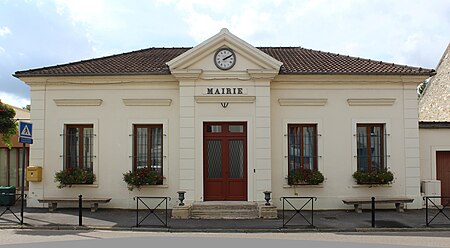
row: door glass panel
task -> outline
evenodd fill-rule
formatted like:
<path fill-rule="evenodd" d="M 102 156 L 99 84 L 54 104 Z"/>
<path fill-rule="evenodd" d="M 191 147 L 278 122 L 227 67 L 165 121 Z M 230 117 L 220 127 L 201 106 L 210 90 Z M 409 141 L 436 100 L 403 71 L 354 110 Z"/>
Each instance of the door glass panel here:
<path fill-rule="evenodd" d="M 208 125 L 207 128 L 207 132 L 215 133 L 219 133 L 222 132 L 222 126 L 220 125 Z"/>
<path fill-rule="evenodd" d="M 208 140 L 207 145 L 207 152 L 208 178 L 222 178 L 222 158 L 221 153 L 222 155 L 221 141 L 219 140 Z"/>
<path fill-rule="evenodd" d="M 230 140 L 229 143 L 229 178 L 243 178 L 244 174 L 244 152 L 243 141 L 241 140 Z"/>
<path fill-rule="evenodd" d="M 234 133 L 242 133 L 244 132 L 244 128 L 243 125 L 229 125 L 229 132 Z"/>

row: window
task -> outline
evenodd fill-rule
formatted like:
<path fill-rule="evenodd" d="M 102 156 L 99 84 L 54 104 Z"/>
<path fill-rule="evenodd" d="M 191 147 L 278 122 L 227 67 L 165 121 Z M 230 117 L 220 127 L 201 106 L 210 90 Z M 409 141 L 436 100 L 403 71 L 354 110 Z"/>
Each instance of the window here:
<path fill-rule="evenodd" d="M 385 124 L 357 124 L 357 171 L 369 172 L 379 170 L 385 168 L 385 141 L 384 136 Z"/>
<path fill-rule="evenodd" d="M 163 142 L 162 144 L 163 136 L 163 125 L 143 125 L 134 125 L 133 146 L 134 146 L 133 153 L 133 168 L 134 170 L 142 168 L 150 168 L 158 173 L 159 176 L 163 177 Z"/>
<path fill-rule="evenodd" d="M 94 141 L 93 124 L 83 124 L 81 125 L 66 125 L 65 158 L 65 168 L 80 168 L 85 170 L 92 171 L 93 169 L 93 161 L 94 157 L 93 150 L 93 139 Z"/>
<path fill-rule="evenodd" d="M 289 176 L 299 170 L 304 169 L 317 170 L 317 124 L 288 124 L 288 162 Z"/>
<path fill-rule="evenodd" d="M 12 149 L 4 148 L 0 148 L 0 186 L 15 186 L 18 190 L 21 186 L 22 166 L 22 154 L 23 148 L 10 148 Z M 28 167 L 29 162 L 28 158 L 29 154 L 29 148 L 27 147 L 25 151 L 25 166 Z M 27 188 L 27 185 L 24 186 Z"/>

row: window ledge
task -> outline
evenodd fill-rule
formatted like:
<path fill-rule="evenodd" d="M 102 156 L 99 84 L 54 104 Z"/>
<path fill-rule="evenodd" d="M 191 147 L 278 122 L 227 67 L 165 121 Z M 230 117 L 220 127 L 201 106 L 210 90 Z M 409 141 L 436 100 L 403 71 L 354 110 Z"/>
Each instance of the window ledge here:
<path fill-rule="evenodd" d="M 351 186 L 353 187 L 351 188 L 364 188 L 381 187 L 392 187 L 392 184 L 356 184 Z"/>
<path fill-rule="evenodd" d="M 310 185 L 306 184 L 302 185 L 303 184 L 295 185 L 290 185 L 286 184 L 282 186 L 284 187 L 282 188 L 324 188 L 324 185 L 323 184 L 315 185 Z"/>
<path fill-rule="evenodd" d="M 71 188 L 69 187 L 75 188 L 73 187 L 82 188 L 98 188 L 98 184 L 73 184 L 70 186 L 66 186 L 66 188 Z"/>
<path fill-rule="evenodd" d="M 167 184 L 164 184 L 160 185 L 145 185 L 141 186 L 141 189 L 152 188 L 167 188 L 170 186 Z"/>

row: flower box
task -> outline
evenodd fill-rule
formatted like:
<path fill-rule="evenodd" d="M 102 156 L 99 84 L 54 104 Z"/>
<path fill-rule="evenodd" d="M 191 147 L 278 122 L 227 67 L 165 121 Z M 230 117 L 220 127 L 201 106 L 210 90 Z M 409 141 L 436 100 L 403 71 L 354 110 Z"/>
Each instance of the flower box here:
<path fill-rule="evenodd" d="M 75 184 L 93 184 L 96 178 L 94 173 L 92 171 L 83 169 L 81 168 L 68 168 L 66 169 L 65 169 L 55 173 L 55 176 L 54 181 L 59 183 L 57 187 L 60 188 L 66 187 L 70 187 Z"/>
<path fill-rule="evenodd" d="M 291 185 L 317 185 L 323 183 L 324 179 L 323 175 L 320 171 L 316 170 L 306 169 L 300 169 L 291 172 L 288 178 L 288 184 Z"/>
<path fill-rule="evenodd" d="M 161 185 L 163 182 L 163 177 L 159 175 L 158 174 L 157 172 L 148 168 L 141 168 L 133 171 L 129 171 L 125 173 L 123 173 L 123 179 L 127 184 L 128 190 L 132 191 L 136 187 L 139 191 L 142 186 L 147 185 Z"/>
<path fill-rule="evenodd" d="M 390 184 L 394 180 L 394 176 L 393 173 L 386 169 L 379 169 L 381 170 L 370 171 L 372 172 L 361 171 L 357 171 L 353 173 L 353 178 L 356 180 L 357 184 L 364 185 L 388 184 Z"/>

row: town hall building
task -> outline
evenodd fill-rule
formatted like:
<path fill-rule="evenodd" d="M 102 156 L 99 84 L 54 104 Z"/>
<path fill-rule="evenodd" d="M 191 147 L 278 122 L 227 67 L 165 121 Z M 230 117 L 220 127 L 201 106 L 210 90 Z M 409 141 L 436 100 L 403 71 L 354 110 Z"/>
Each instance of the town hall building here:
<path fill-rule="evenodd" d="M 352 205 L 345 205 L 342 200 L 350 197 L 385 196 L 402 197 L 415 199 L 405 207 L 412 209 L 423 208 L 419 146 L 418 105 L 416 87 L 423 81 L 434 74 L 434 70 L 413 67 L 296 47 L 255 47 L 222 28 L 222 31 L 193 48 L 152 48 L 67 64 L 15 72 L 15 76 L 31 87 L 32 116 L 34 142 L 30 151 L 30 165 L 42 167 L 42 181 L 29 182 L 28 207 L 45 207 L 37 200 L 46 197 L 75 197 L 79 194 L 88 197 L 110 197 L 107 208 L 135 208 L 134 195 L 169 196 L 176 200 L 178 191 L 185 191 L 186 204 L 211 201 L 238 201 L 264 203 L 264 191 L 271 191 L 272 205 L 281 208 L 280 196 L 316 196 L 315 209 L 352 209 Z M 53 177 L 57 171 L 78 166 L 96 174 L 93 184 L 76 185 L 59 189 Z M 123 179 L 123 174 L 141 168 L 149 168 L 160 176 L 160 182 L 130 191 Z M 391 171 L 395 178 L 389 184 L 359 183 L 352 175 L 357 172 Z M 324 180 L 319 183 L 296 182 L 296 175 L 302 171 L 320 171 Z M 172 199 L 170 208 L 178 203 Z"/>

